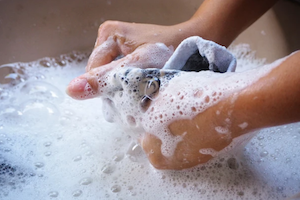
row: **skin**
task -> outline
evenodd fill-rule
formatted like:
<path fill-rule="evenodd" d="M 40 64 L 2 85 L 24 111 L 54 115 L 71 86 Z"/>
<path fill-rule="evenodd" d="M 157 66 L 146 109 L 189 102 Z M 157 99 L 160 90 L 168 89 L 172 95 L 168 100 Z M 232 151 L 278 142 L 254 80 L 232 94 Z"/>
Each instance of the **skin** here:
<path fill-rule="evenodd" d="M 237 94 L 233 93 L 216 104 L 210 107 L 203 112 L 198 114 L 192 119 L 185 119 L 173 121 L 169 125 L 169 129 L 172 135 L 181 135 L 186 132 L 182 141 L 178 143 L 173 156 L 167 158 L 161 154 L 161 140 L 150 133 L 145 133 L 140 140 L 143 148 L 153 166 L 159 169 L 183 169 L 207 162 L 212 156 L 199 153 L 199 149 L 210 148 L 219 151 L 226 147 L 237 137 L 261 128 L 300 121 L 300 89 L 294 86 L 300 85 L 300 53 L 298 52 L 289 57 L 275 68 L 271 72 Z M 165 26 L 108 21 L 100 26 L 96 43 L 86 68 L 87 73 L 76 79 L 76 84 L 70 84 L 66 93 L 75 98 L 81 95 L 86 84 L 90 85 L 96 96 L 100 86 L 96 80 L 108 71 L 118 66 L 122 63 L 139 63 L 138 58 L 145 56 L 139 49 L 148 48 L 150 44 L 160 42 L 176 48 L 183 39 L 193 35 L 197 35 L 227 46 L 244 30 L 275 4 L 276 0 L 266 0 L 258 2 L 251 0 L 206 0 L 199 8 L 191 19 L 182 23 L 170 26 Z M 215 130 L 216 126 L 226 127 L 230 133 L 230 137 L 220 134 Z M 147 67 L 153 65 L 144 61 L 142 65 L 136 67 Z M 126 56 L 116 61 L 112 61 L 119 55 Z M 247 127 L 243 128 L 239 126 L 247 121 Z M 160 63 L 156 68 L 162 67 L 164 63 Z M 168 59 L 168 55 L 164 54 L 164 58 Z M 197 127 L 202 127 L 200 131 Z"/>
<path fill-rule="evenodd" d="M 199 153 L 199 149 L 210 148 L 219 151 L 226 147 L 231 143 L 233 139 L 258 129 L 300 121 L 300 89 L 295 86 L 300 84 L 300 52 L 298 52 L 289 57 L 267 75 L 261 78 L 256 82 L 238 93 L 233 93 L 227 98 L 223 99 L 215 105 L 210 107 L 192 119 L 177 120 L 170 123 L 169 128 L 171 132 L 174 136 L 185 134 L 182 141 L 177 145 L 174 155 L 171 157 L 164 157 L 161 153 L 161 141 L 155 136 L 147 133 L 142 140 L 142 146 L 147 153 L 148 157 L 153 166 L 160 169 L 182 169 L 191 167 L 206 162 L 212 158 L 212 156 Z M 218 133 L 214 128 L 218 126 L 225 127 L 230 135 Z M 247 122 L 247 127 L 243 129 L 240 125 Z M 252 72 L 244 72 L 249 74 L 250 76 Z M 196 128 L 201 126 L 201 130 Z"/>
<path fill-rule="evenodd" d="M 169 46 L 177 47 L 181 41 L 188 37 L 197 35 L 225 46 L 229 46 L 232 41 L 243 31 L 254 22 L 263 14 L 276 3 L 276 0 L 255 1 L 249 0 L 206 0 L 201 5 L 194 15 L 187 21 L 177 24 L 169 26 L 164 26 L 149 24 L 130 23 L 115 21 L 106 21 L 99 27 L 98 34 L 94 49 L 87 64 L 86 71 L 109 63 L 115 59 L 118 55 L 127 55 L 132 53 L 139 47 L 159 42 Z M 123 60 L 127 59 L 125 56 Z"/>

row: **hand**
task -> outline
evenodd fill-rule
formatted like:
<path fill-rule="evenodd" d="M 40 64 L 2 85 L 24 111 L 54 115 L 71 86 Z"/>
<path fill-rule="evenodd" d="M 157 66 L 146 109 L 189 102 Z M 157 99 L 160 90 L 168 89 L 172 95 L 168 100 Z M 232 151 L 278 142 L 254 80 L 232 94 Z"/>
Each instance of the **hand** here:
<path fill-rule="evenodd" d="M 142 128 L 147 129 L 147 134 L 143 135 L 141 139 L 142 146 L 147 154 L 151 163 L 157 168 L 164 169 L 182 169 L 191 167 L 206 162 L 214 156 L 214 151 L 220 151 L 231 143 L 232 139 L 228 134 L 220 134 L 211 126 L 214 119 L 204 114 L 203 120 L 201 116 L 197 122 L 189 119 L 185 120 L 167 121 L 172 123 L 167 127 L 167 143 L 173 142 L 176 148 L 168 155 L 162 154 L 163 143 L 159 138 L 166 138 L 164 137 L 157 137 L 153 134 L 156 130 L 145 128 L 150 124 L 149 120 L 151 113 L 148 112 L 150 103 L 140 100 L 147 96 L 148 100 L 155 96 L 159 88 L 159 84 L 166 81 L 166 76 L 173 77 L 174 74 L 180 71 L 172 70 L 144 69 L 142 68 L 158 68 L 164 64 L 171 53 L 167 47 L 161 44 L 147 44 L 137 48 L 134 52 L 121 59 L 91 70 L 85 74 L 72 81 L 67 90 L 69 95 L 74 98 L 81 99 L 92 98 L 97 96 L 101 96 L 109 101 L 104 101 L 104 108 L 114 112 L 122 111 L 122 112 L 105 115 L 105 118 L 109 121 L 115 121 L 113 116 L 120 116 L 122 122 L 125 123 L 130 119 L 129 125 L 138 123 Z M 150 109 L 160 110 L 164 115 L 163 111 L 165 104 L 170 99 L 164 98 L 166 92 L 171 96 L 179 92 L 190 80 L 188 79 L 178 80 L 183 85 L 179 85 L 173 82 L 173 87 L 167 87 L 165 93 L 159 93 L 153 102 Z M 128 95 L 132 97 L 123 102 L 122 99 L 116 100 L 118 91 L 122 91 L 122 96 Z M 195 80 L 206 79 L 199 74 L 194 73 L 193 78 L 195 82 L 202 83 Z M 187 42 L 195 42 L 206 43 L 198 38 L 192 38 Z M 129 113 L 135 113 L 128 116 L 122 116 L 129 107 Z M 158 84 L 151 89 L 151 84 L 158 79 Z M 150 85 L 149 76 L 154 74 L 158 77 L 152 77 Z M 132 92 L 134 88 L 138 88 L 136 95 Z M 156 121 L 156 126 L 167 126 L 163 125 Z M 194 89 L 198 88 L 198 83 L 192 86 Z M 223 51 L 224 56 L 227 50 L 219 49 Z M 161 136 L 164 131 L 159 130 Z M 202 99 L 199 93 L 197 98 Z M 173 68 L 177 63 L 172 63 Z M 202 127 L 200 132 L 197 127 Z M 185 44 L 181 50 L 185 50 Z M 174 117 L 180 117 L 178 113 Z M 118 104 L 122 101 L 120 107 Z M 140 78 L 136 81 L 137 76 Z M 127 80 L 126 84 L 123 80 Z M 178 138 L 180 140 L 177 145 Z"/>
<path fill-rule="evenodd" d="M 115 60 L 116 58 L 124 56 L 123 60 L 127 60 L 126 56 L 132 53 L 140 47 L 146 46 L 149 44 L 162 43 L 171 48 L 176 48 L 182 40 L 189 36 L 184 28 L 188 22 L 171 26 L 164 26 L 148 24 L 129 23 L 116 21 L 107 21 L 99 27 L 98 34 L 94 49 L 89 59 L 86 69 L 87 72 L 94 68 L 107 64 Z M 165 57 L 166 61 L 169 57 Z"/>
<path fill-rule="evenodd" d="M 210 108 L 203 113 L 198 115 L 199 120 L 195 122 L 197 120 L 178 120 L 174 121 L 168 126 L 170 134 L 174 137 L 180 136 L 181 138 L 176 147 L 173 155 L 169 157 L 162 154 L 162 141 L 158 137 L 153 134 L 145 133 L 141 140 L 141 145 L 145 152 L 149 160 L 154 167 L 158 169 L 174 169 L 178 170 L 192 167 L 201 164 L 205 163 L 217 155 L 219 151 L 220 151 L 226 147 L 232 142 L 232 138 L 227 134 L 221 134 L 216 131 L 214 126 L 211 124 L 215 117 L 213 111 L 218 108 L 218 105 L 215 106 Z M 201 131 L 200 129 L 196 127 L 201 127 Z"/>
<path fill-rule="evenodd" d="M 272 6 L 277 0 L 270 0 L 259 2 L 246 0 L 240 1 L 233 0 L 227 1 L 209 0 L 204 2 L 190 19 L 182 23 L 170 26 L 164 26 L 145 24 L 119 22 L 117 21 L 108 21 L 102 24 L 98 31 L 98 37 L 96 41 L 94 50 L 89 60 L 86 70 L 87 71 L 99 66 L 107 64 L 114 60 L 119 56 L 125 56 L 133 52 L 139 47 L 146 44 L 163 43 L 169 46 L 177 47 L 182 40 L 191 36 L 201 36 L 202 38 L 210 40 L 222 45 L 227 46 L 246 28 L 250 25 Z"/>
<path fill-rule="evenodd" d="M 68 86 L 66 90 L 67 94 L 76 99 L 80 100 L 97 97 L 98 96 L 103 96 L 104 89 L 109 90 L 108 88 L 111 84 L 106 82 L 110 71 L 116 71 L 121 70 L 128 67 L 133 68 L 137 68 L 141 69 L 148 68 L 161 68 L 173 52 L 163 44 L 146 44 L 139 47 L 132 53 L 123 58 L 104 65 L 100 67 L 93 68 L 84 74 L 72 80 Z M 90 66 L 88 63 L 88 67 Z"/>
<path fill-rule="evenodd" d="M 202 74 L 201 72 L 196 73 L 190 72 L 179 72 L 182 74 L 194 74 L 188 79 L 181 76 L 172 79 L 163 90 L 157 93 L 158 89 L 146 94 L 149 98 L 148 106 L 144 106 L 144 104 L 141 100 L 145 94 L 140 94 L 148 88 L 147 74 L 154 74 L 153 69 L 161 72 L 154 80 L 160 79 L 160 82 L 164 82 L 164 75 L 173 72 L 154 69 L 124 68 L 120 67 L 109 70 L 105 69 L 111 65 L 106 66 L 94 69 L 78 78 L 77 82 L 84 81 L 85 86 L 81 87 L 71 82 L 68 89 L 69 93 L 72 97 L 84 99 L 99 96 L 110 99 L 113 106 L 111 110 L 119 117 L 122 123 L 135 128 L 139 126 L 144 132 L 140 138 L 140 142 L 152 165 L 159 169 L 182 169 L 192 167 L 205 162 L 211 159 L 220 151 L 226 147 L 232 142 L 233 138 L 242 133 L 243 129 L 233 130 L 234 122 L 229 120 L 230 98 L 225 98 L 217 103 L 206 105 L 207 109 L 202 112 L 200 108 L 193 107 L 196 102 L 206 102 L 213 101 L 213 98 L 221 98 L 219 93 L 208 101 L 206 95 L 210 93 L 214 87 L 215 82 L 226 85 L 220 78 L 225 76 L 221 74 L 215 79 Z M 175 107 L 176 103 L 169 107 L 168 103 L 173 97 L 177 102 L 184 98 L 185 100 L 182 107 L 187 107 L 181 112 Z M 140 75 L 139 81 L 135 81 L 136 75 Z M 207 87 L 201 87 L 202 83 L 206 83 Z M 134 93 L 133 88 L 141 88 Z M 231 74 L 239 78 L 240 74 Z M 191 84 L 195 81 L 200 84 Z M 117 93 L 121 91 L 122 97 Z M 185 88 L 186 94 L 181 88 Z M 188 113 L 192 110 L 195 113 Z M 191 87 L 186 87 L 189 83 Z M 151 118 L 156 120 L 151 122 Z M 144 110 L 140 110 L 142 106 Z M 174 111 L 173 115 L 170 111 Z"/>
<path fill-rule="evenodd" d="M 229 91 L 230 95 L 224 98 L 217 103 L 209 106 L 202 112 L 190 105 L 196 101 L 201 102 L 202 99 L 207 99 L 206 95 L 210 91 L 198 90 L 199 86 L 194 84 L 193 92 L 184 93 L 189 89 L 183 86 L 193 81 L 190 79 L 185 81 L 183 77 L 180 81 L 178 78 L 175 84 L 170 82 L 168 87 L 155 98 L 148 110 L 143 116 L 144 127 L 147 133 L 142 136 L 140 140 L 141 144 L 151 163 L 155 168 L 162 169 L 183 169 L 192 167 L 200 164 L 205 163 L 217 155 L 220 151 L 229 146 L 234 138 L 241 135 L 246 131 L 246 127 L 241 128 L 237 126 L 235 121 L 232 120 L 231 113 L 233 110 L 231 100 L 234 95 L 234 91 Z M 185 98 L 185 102 L 179 106 L 185 108 L 181 114 L 176 107 L 170 108 L 167 103 L 172 99 L 177 102 L 180 98 Z M 200 73 L 193 79 L 204 79 Z M 149 122 L 148 118 L 155 118 L 159 119 L 154 122 Z M 192 109 L 195 114 L 190 114 L 184 110 L 189 110 Z M 197 96 L 197 99 L 191 97 L 190 93 Z M 213 85 L 213 79 L 206 85 Z M 161 114 L 152 114 L 156 111 Z M 169 117 L 163 117 L 166 113 Z M 238 74 L 233 74 L 233 76 L 238 76 Z M 179 97 L 176 95 L 180 93 Z M 171 110 L 173 113 L 169 114 Z M 220 79 L 218 81 L 223 82 Z"/>
<path fill-rule="evenodd" d="M 67 91 L 72 97 L 80 99 L 90 98 L 101 95 L 104 91 L 106 78 L 106 74 L 111 70 L 125 66 L 129 66 L 145 68 L 153 66 L 160 69 L 163 65 L 165 61 L 160 61 L 156 63 L 151 60 L 143 59 L 147 63 L 139 62 L 145 56 L 149 56 L 143 49 L 150 48 L 155 43 L 160 42 L 176 48 L 181 41 L 186 38 L 193 35 L 197 35 L 216 42 L 223 45 L 228 46 L 237 35 L 241 32 L 272 5 L 275 0 L 271 0 L 265 2 L 264 6 L 257 6 L 257 2 L 249 5 L 249 1 L 241 1 L 224 2 L 224 6 L 221 1 L 205 1 L 204 3 L 192 18 L 186 22 L 172 26 L 163 26 L 116 22 L 109 21 L 104 23 L 99 29 L 97 41 L 86 68 L 87 73 L 73 80 L 68 87 Z M 244 132 L 239 129 L 236 131 L 234 127 L 243 123 L 244 118 L 251 121 L 253 115 L 249 114 L 249 117 L 236 117 L 237 122 L 226 123 L 226 114 L 216 115 L 217 111 L 221 111 L 230 108 L 229 98 L 221 101 L 211 106 L 191 119 L 183 119 L 170 121 L 168 125 L 168 136 L 180 139 L 171 157 L 162 154 L 163 142 L 156 135 L 155 130 L 148 129 L 146 134 L 141 138 L 141 143 L 151 162 L 156 168 L 173 169 L 181 169 L 191 167 L 207 161 L 214 156 L 207 154 L 212 149 L 218 151 L 229 145 L 233 138 Z M 241 111 L 240 113 L 248 113 L 252 110 L 260 112 L 263 109 L 254 109 L 258 106 L 245 106 L 248 99 L 259 96 L 257 90 L 253 94 L 243 95 L 247 98 L 241 98 L 237 104 Z M 151 106 L 161 108 L 165 103 L 157 99 Z M 215 127 L 222 127 L 233 135 L 229 137 L 225 134 L 220 134 L 220 130 Z M 254 123 L 253 127 L 260 127 L 268 125 L 267 123 L 257 125 Z M 163 51 L 167 54 L 162 57 L 168 58 L 169 51 Z M 244 12 L 245 8 L 253 12 Z M 114 61 L 117 58 L 124 56 L 124 58 Z M 261 103 L 264 109 L 265 104 Z M 180 88 L 181 87 L 177 87 L 177 92 Z M 229 113 L 225 111 L 221 113 Z"/>
<path fill-rule="evenodd" d="M 151 90 L 155 95 L 150 94 L 150 105 L 143 111 L 139 110 L 140 98 L 128 98 L 127 104 L 117 104 L 116 111 L 121 110 L 121 115 L 125 109 L 133 112 L 127 119 L 128 113 L 123 116 L 123 123 L 129 118 L 134 126 L 138 125 L 143 129 L 145 134 L 141 136 L 140 141 L 150 161 L 158 169 L 183 169 L 207 162 L 225 148 L 230 145 L 233 139 L 251 131 L 262 128 L 300 121 L 299 93 L 296 85 L 300 83 L 298 73 L 300 56 L 299 52 L 266 66 L 240 73 L 226 73 L 222 74 L 210 72 L 179 72 L 183 75 L 177 76 L 168 82 L 163 90 Z M 113 92 L 119 92 L 118 88 L 126 93 L 122 97 L 131 97 L 130 95 L 138 94 L 142 91 L 147 91 L 141 87 L 139 91 L 133 92 L 130 81 L 136 74 L 142 74 L 145 79 L 148 73 L 139 73 L 142 69 L 136 68 L 122 68 L 118 62 L 118 68 L 114 68 L 110 65 L 94 69 L 71 82 L 68 88 L 69 94 L 73 97 L 82 99 L 95 97 L 100 95 L 113 99 Z M 119 80 L 114 80 L 114 74 L 128 76 L 134 72 L 128 82 L 122 80 L 122 76 L 116 76 Z M 137 81 L 131 83 L 144 83 L 145 89 L 149 89 L 150 83 L 157 79 L 153 79 L 149 82 Z M 178 109 L 176 102 L 182 101 L 181 105 L 185 110 Z M 161 81 L 164 73 L 158 73 Z M 152 69 L 144 69 L 144 72 Z M 206 98 L 209 93 L 210 98 Z M 115 82 L 117 87 L 113 86 Z"/>
<path fill-rule="evenodd" d="M 293 86 L 300 84 L 300 79 L 298 75 L 300 60 L 300 52 L 295 52 L 289 56 L 259 68 L 241 73 L 228 74 L 224 74 L 224 79 L 216 80 L 221 84 L 226 84 L 228 78 L 232 84 L 237 83 L 238 91 L 233 87 L 225 92 L 228 94 L 217 103 L 207 108 L 203 113 L 199 112 L 194 118 L 185 117 L 185 119 L 174 120 L 167 124 L 168 132 L 172 138 L 181 137 L 172 156 L 167 156 L 163 155 L 162 150 L 164 149 L 162 140 L 157 137 L 156 129 L 149 129 L 141 140 L 141 144 L 147 155 L 150 161 L 156 168 L 167 169 L 182 169 L 191 167 L 206 162 L 214 156 L 221 150 L 230 145 L 233 139 L 250 132 L 262 128 L 296 122 L 300 121 L 300 93 L 298 88 Z M 152 105 L 155 110 L 159 110 L 167 106 L 163 104 L 167 99 L 159 98 Z M 177 84 L 173 89 L 169 87 L 167 90 L 174 94 L 184 87 Z M 242 80 L 247 80 L 251 82 L 242 87 Z M 207 84 L 208 87 L 214 82 L 213 81 Z M 149 110 L 153 109 L 149 106 Z M 233 80 L 239 80 L 238 82 Z"/>
<path fill-rule="evenodd" d="M 67 89 L 67 93 L 74 98 L 79 99 L 84 99 L 94 97 L 95 93 L 91 90 L 97 90 L 98 86 L 98 83 L 94 76 L 102 77 L 107 72 L 115 68 L 120 68 L 126 66 L 144 68 L 162 68 L 173 52 L 173 50 L 186 36 L 184 35 L 185 31 L 178 31 L 186 25 L 181 24 L 170 26 L 163 26 L 147 24 L 141 24 L 112 21 L 107 21 L 99 27 L 98 34 L 94 49 L 88 61 L 85 71 L 90 73 L 80 76 L 72 81 Z M 89 90 L 88 94 L 82 95 L 85 89 Z M 93 70 L 99 67 L 103 68 L 100 70 Z M 163 43 L 158 45 L 157 43 Z"/>

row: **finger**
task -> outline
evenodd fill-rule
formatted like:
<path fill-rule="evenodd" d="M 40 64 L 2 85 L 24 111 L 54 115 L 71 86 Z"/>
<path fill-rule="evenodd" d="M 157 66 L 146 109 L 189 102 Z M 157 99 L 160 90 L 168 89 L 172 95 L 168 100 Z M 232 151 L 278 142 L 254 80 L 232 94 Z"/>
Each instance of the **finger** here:
<path fill-rule="evenodd" d="M 160 43 L 154 44 L 145 44 L 140 46 L 136 49 L 132 53 L 127 55 L 123 59 L 128 66 L 130 63 L 130 67 L 147 68 L 162 68 L 168 59 L 169 59 L 173 52 L 173 49 L 166 46 Z M 124 56 L 120 49 L 120 43 L 116 41 L 113 37 L 109 37 L 106 41 L 94 49 L 89 59 L 86 69 L 87 72 L 92 69 L 109 63 L 114 60 L 119 56 Z"/>
<path fill-rule="evenodd" d="M 145 44 L 140 46 L 136 49 L 130 54 L 126 55 L 126 57 L 122 58 L 123 64 L 125 65 L 122 65 L 128 67 L 143 68 L 141 69 L 150 68 L 162 68 L 168 59 L 169 59 L 173 52 L 173 49 L 168 47 L 161 43 L 158 43 L 154 44 Z"/>
<path fill-rule="evenodd" d="M 96 97 L 101 95 L 105 91 L 109 91 L 109 87 L 112 91 L 114 86 L 115 85 L 108 84 L 107 80 L 110 75 L 110 71 L 114 69 L 122 68 L 126 66 L 134 66 L 134 64 L 130 64 L 131 63 L 135 63 L 135 64 L 140 63 L 136 60 L 138 60 L 134 55 L 130 55 L 130 56 L 125 57 L 116 61 L 114 61 L 100 67 L 90 69 L 89 71 L 82 75 L 72 80 L 67 87 L 66 92 L 68 95 L 75 99 L 82 100 Z M 137 65 L 140 66 L 140 64 Z"/>
<path fill-rule="evenodd" d="M 123 58 L 109 63 L 100 67 L 90 69 L 89 71 L 82 75 L 72 80 L 67 87 L 66 92 L 68 95 L 75 99 L 81 100 L 93 98 L 101 95 L 104 91 L 109 92 L 109 89 L 113 90 L 114 85 L 109 84 L 107 79 L 112 74 L 108 73 L 114 69 L 122 68 L 128 66 L 141 66 L 141 64 L 138 60 L 135 55 L 130 55 Z"/>
<path fill-rule="evenodd" d="M 66 92 L 68 95 L 75 99 L 82 100 L 86 99 L 93 98 L 100 95 L 108 84 L 106 83 L 106 79 L 107 73 L 113 69 L 114 69 L 115 65 L 115 63 L 114 62 L 109 64 L 102 67 L 97 68 L 93 69 L 86 73 L 72 80 L 67 87 Z"/>
<path fill-rule="evenodd" d="M 141 139 L 141 145 L 145 152 L 150 162 L 155 168 L 160 169 L 169 169 L 169 165 L 168 160 L 166 157 L 162 155 L 161 151 L 161 147 L 162 143 L 160 139 L 155 136 L 151 134 L 147 134 L 147 132 Z"/>
<path fill-rule="evenodd" d="M 109 63 L 116 59 L 116 57 L 120 56 L 121 54 L 120 49 L 116 40 L 114 37 L 110 36 L 112 37 L 108 37 L 106 41 L 105 41 L 100 45 L 96 46 L 89 58 L 88 63 L 86 67 L 86 72 L 90 71 L 92 69 Z"/>
<path fill-rule="evenodd" d="M 145 68 L 161 68 L 169 57 L 171 56 L 172 52 L 169 48 L 163 45 L 151 44 L 141 46 L 132 53 L 121 59 L 109 63 L 100 67 L 90 69 L 88 72 L 78 77 L 71 81 L 66 90 L 67 94 L 73 98 L 78 99 L 86 99 L 95 97 L 101 95 L 104 90 L 108 91 L 110 86 L 114 87 L 106 82 L 105 83 L 105 78 L 108 74 L 108 72 L 114 69 L 126 67 Z"/>

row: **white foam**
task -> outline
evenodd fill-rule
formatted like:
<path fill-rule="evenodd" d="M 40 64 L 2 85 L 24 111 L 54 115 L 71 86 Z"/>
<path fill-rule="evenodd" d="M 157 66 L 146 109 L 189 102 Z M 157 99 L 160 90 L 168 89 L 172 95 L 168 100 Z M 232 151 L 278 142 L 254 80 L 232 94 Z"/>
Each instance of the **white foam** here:
<path fill-rule="evenodd" d="M 280 199 L 295 194 L 300 191 L 299 185 L 300 157 L 299 144 L 300 123 L 263 130 L 249 142 L 245 150 L 241 144 L 239 157 L 235 157 L 236 151 L 222 155 L 208 163 L 191 169 L 180 171 L 162 171 L 154 169 L 149 163 L 132 134 L 117 127 L 120 125 L 107 123 L 101 114 L 102 106 L 100 99 L 94 99 L 83 101 L 75 101 L 64 94 L 65 87 L 71 79 L 83 73 L 86 60 L 86 54 L 74 53 L 70 55 L 64 55 L 58 60 L 47 58 L 31 63 L 18 63 L 6 65 L 20 72 L 12 85 L 1 85 L 0 95 L 1 101 L 0 108 L 0 199 L 9 200 L 22 199 L 26 200 L 39 199 L 131 199 L 254 199 Z M 37 102 L 45 107 L 32 106 L 27 108 L 28 115 L 24 115 L 20 108 L 22 104 L 29 105 L 28 100 Z M 46 108 L 50 104 L 55 107 L 58 111 L 53 117 Z M 238 57 L 238 63 L 244 62 L 255 63 L 255 60 Z M 194 95 L 202 97 L 200 91 L 192 91 Z M 50 91 L 56 94 L 60 98 L 53 98 Z M 180 94 L 173 97 L 180 99 Z M 205 95 L 207 90 L 203 87 Z M 28 89 L 23 89 L 25 84 Z M 57 63 L 62 63 L 63 67 Z"/>
<path fill-rule="evenodd" d="M 215 130 L 220 134 L 229 134 L 229 132 L 228 128 L 219 126 L 215 127 Z"/>
<path fill-rule="evenodd" d="M 244 122 L 238 125 L 241 129 L 244 129 L 248 127 L 248 123 L 246 122 Z"/>
<path fill-rule="evenodd" d="M 246 71 L 238 72 L 216 73 L 212 71 L 188 72 L 179 72 L 173 75 L 171 80 L 166 74 L 171 72 L 166 70 L 161 72 L 153 70 L 155 72 L 146 71 L 136 68 L 125 67 L 121 68 L 117 68 L 107 73 L 104 79 L 101 77 L 102 82 L 106 80 L 104 88 L 100 87 L 102 98 L 109 99 L 111 103 L 107 105 L 106 113 L 112 112 L 109 116 L 117 116 L 119 122 L 130 128 L 136 128 L 140 133 L 151 133 L 158 137 L 162 142 L 162 154 L 167 157 L 172 156 L 177 144 L 181 140 L 173 136 L 169 131 L 169 125 L 172 121 L 182 119 L 191 119 L 208 108 L 216 104 L 231 94 L 235 95 L 231 102 L 233 105 L 240 91 L 254 83 L 262 77 L 269 73 L 272 69 L 279 65 L 285 58 L 284 58 L 273 63 L 260 68 L 256 68 Z M 141 100 L 144 94 L 151 100 L 151 106 L 145 111 L 139 108 Z M 177 51 L 177 56 L 173 57 L 165 64 L 168 66 L 176 61 L 180 63 L 184 62 L 185 56 L 181 58 Z M 228 127 L 218 127 L 214 129 L 221 134 L 229 134 Z M 159 74 L 150 79 L 144 77 L 144 73 Z M 187 39 L 186 46 L 195 46 L 194 40 Z M 154 51 L 164 52 L 166 48 L 164 48 L 160 45 Z M 159 95 L 147 96 L 159 89 Z M 118 90 L 122 91 L 122 96 L 114 94 Z M 148 86 L 155 82 L 154 89 Z M 228 117 L 232 114 L 228 111 Z M 151 90 L 148 94 L 147 89 Z M 226 124 L 230 124 L 229 120 Z M 193 47 L 191 52 L 194 52 Z M 159 55 L 157 53 L 152 55 Z"/>

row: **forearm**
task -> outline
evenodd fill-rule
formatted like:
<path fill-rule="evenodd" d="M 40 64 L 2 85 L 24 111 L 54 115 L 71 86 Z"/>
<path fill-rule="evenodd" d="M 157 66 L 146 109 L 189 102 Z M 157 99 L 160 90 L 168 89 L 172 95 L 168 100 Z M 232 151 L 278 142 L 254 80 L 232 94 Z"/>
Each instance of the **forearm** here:
<path fill-rule="evenodd" d="M 277 0 L 264 0 L 260 1 L 250 0 L 205 0 L 196 12 L 191 19 L 186 22 L 180 25 L 185 28 L 187 36 L 196 35 L 203 37 L 205 39 L 211 40 L 225 46 L 229 46 L 232 41 L 243 31 L 253 23 L 275 4 Z"/>
<path fill-rule="evenodd" d="M 235 133 L 242 134 L 251 130 L 255 130 L 261 128 L 279 125 L 300 121 L 300 55 L 300 51 L 290 56 L 276 67 L 268 74 L 249 87 L 248 87 L 241 92 L 234 104 L 232 116 L 235 126 L 232 127 Z M 248 126 L 244 131 L 238 130 L 238 125 L 244 122 L 246 122 Z"/>

